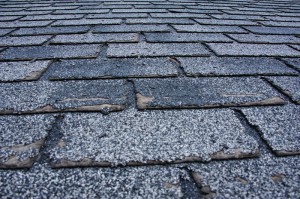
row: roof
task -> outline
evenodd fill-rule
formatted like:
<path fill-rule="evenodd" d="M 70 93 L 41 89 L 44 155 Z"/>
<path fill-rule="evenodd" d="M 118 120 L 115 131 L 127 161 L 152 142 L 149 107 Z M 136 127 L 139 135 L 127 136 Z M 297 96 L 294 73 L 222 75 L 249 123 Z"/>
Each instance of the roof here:
<path fill-rule="evenodd" d="M 300 2 L 289 0 L 230 0 L 226 1 L 192 0 L 94 0 L 50 1 L 0 0 L 0 175 L 0 196 L 6 198 L 208 198 L 298 198 L 300 194 L 300 91 Z"/>

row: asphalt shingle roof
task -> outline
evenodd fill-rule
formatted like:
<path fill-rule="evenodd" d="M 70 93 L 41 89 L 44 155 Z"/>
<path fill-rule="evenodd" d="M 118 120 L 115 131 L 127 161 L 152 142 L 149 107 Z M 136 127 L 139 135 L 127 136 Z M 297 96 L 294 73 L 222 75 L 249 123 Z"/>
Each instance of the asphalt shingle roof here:
<path fill-rule="evenodd" d="M 47 1 L 19 0 L 0 0 L 0 198 L 7 198 L 300 198 L 300 11 L 300 1 L 294 0 L 107 0 L 51 0 Z"/>

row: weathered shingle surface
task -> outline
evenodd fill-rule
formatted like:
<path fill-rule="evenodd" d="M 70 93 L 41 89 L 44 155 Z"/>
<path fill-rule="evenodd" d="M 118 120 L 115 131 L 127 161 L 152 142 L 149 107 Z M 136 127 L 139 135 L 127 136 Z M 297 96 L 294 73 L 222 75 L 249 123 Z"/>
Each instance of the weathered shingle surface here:
<path fill-rule="evenodd" d="M 300 198 L 300 127 L 300 2 L 296 0 L 230 0 L 226 1 L 194 0 L 69 0 L 36 1 L 30 0 L 0 0 L 0 198 Z"/>

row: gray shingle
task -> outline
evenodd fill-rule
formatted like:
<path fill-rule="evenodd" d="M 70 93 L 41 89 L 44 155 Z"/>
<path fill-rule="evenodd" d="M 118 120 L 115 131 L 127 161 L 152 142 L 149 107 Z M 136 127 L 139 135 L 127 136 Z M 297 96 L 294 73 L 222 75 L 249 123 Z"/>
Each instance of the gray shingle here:
<path fill-rule="evenodd" d="M 181 65 L 184 69 L 188 76 L 217 76 L 248 75 L 285 75 L 298 74 L 295 70 L 289 68 L 282 62 L 272 58 L 262 58 L 240 57 L 211 57 L 191 58 L 187 57 L 185 58 L 179 58 Z"/>
<path fill-rule="evenodd" d="M 147 33 L 145 34 L 147 42 L 194 42 L 232 42 L 232 40 L 224 35 L 223 34 L 203 33 Z"/>
<path fill-rule="evenodd" d="M 78 10 L 57 10 L 54 12 L 52 13 L 55 14 L 99 14 L 108 13 L 109 11 L 109 9 L 103 9 L 87 10 L 80 10 L 76 9 Z"/>
<path fill-rule="evenodd" d="M 283 59 L 283 60 L 294 68 L 298 70 L 299 72 L 300 70 L 300 59 L 298 58 L 287 58 Z"/>
<path fill-rule="evenodd" d="M 28 80 L 37 80 L 41 75 L 47 68 L 50 63 L 50 61 L 38 61 L 34 62 L 0 62 L 0 81 L 9 81 Z"/>
<path fill-rule="evenodd" d="M 5 22 L 0 22 L 0 28 L 12 28 L 29 27 L 41 27 L 49 25 L 49 24 L 53 22 L 48 20 L 46 21 L 21 21 Z"/>
<path fill-rule="evenodd" d="M 188 78 L 152 80 L 136 80 L 135 83 L 138 109 L 175 108 L 197 108 L 218 107 L 239 106 L 262 105 L 282 104 L 284 101 L 279 93 L 275 92 L 272 88 L 263 81 L 257 78 L 217 78 Z"/>
<path fill-rule="evenodd" d="M 0 56 L 1 59 L 19 59 L 28 60 L 38 58 L 48 59 L 51 58 L 89 58 L 96 57 L 100 47 L 99 45 L 60 45 L 54 46 L 56 45 L 50 45 L 52 46 L 47 46 L 25 47 L 20 47 L 10 48 L 1 53 Z"/>
<path fill-rule="evenodd" d="M 42 44 L 51 38 L 51 36 L 25 36 L 21 37 L 2 37 L 0 41 L 0 46 L 23 46 L 40 45 Z"/>
<path fill-rule="evenodd" d="M 0 21 L 13 21 L 18 19 L 22 16 L 0 16 Z"/>
<path fill-rule="evenodd" d="M 0 148 L 1 152 L 0 161 L 0 168 L 30 168 L 37 158 L 39 154 L 39 151 L 48 135 L 48 132 L 51 127 L 54 118 L 50 116 L 40 115 L 30 115 L 25 116 L 0 116 L 0 133 L 1 131 L 0 140 Z"/>
<path fill-rule="evenodd" d="M 27 21 L 34 20 L 50 20 L 67 19 L 79 19 L 83 17 L 85 15 L 79 14 L 68 14 L 64 15 L 37 15 L 27 16 L 21 19 L 22 20 L 29 20 Z"/>
<path fill-rule="evenodd" d="M 87 26 L 65 26 L 63 27 L 50 27 L 32 28 L 20 28 L 20 29 L 13 32 L 12 35 L 38 35 L 57 34 L 66 34 L 86 33 L 90 28 Z"/>
<path fill-rule="evenodd" d="M 166 25 L 146 25 L 140 24 L 142 25 L 109 25 L 97 26 L 92 29 L 92 32 L 98 33 L 97 32 L 105 33 L 124 32 L 124 33 L 131 32 L 137 33 L 138 32 L 170 32 L 170 28 Z"/>
<path fill-rule="evenodd" d="M 299 141 L 300 137 L 299 133 L 300 129 L 299 120 L 300 122 L 300 107 L 292 105 L 284 106 L 277 107 L 242 109 L 242 110 L 246 117 L 252 125 L 254 125 L 258 127 L 263 138 L 277 155 L 283 155 L 300 154 L 300 146 Z"/>
<path fill-rule="evenodd" d="M 13 31 L 15 29 L 0 29 L 0 36 L 3 36 Z"/>
<path fill-rule="evenodd" d="M 288 35 L 266 35 L 248 34 L 229 34 L 227 35 L 241 43 L 261 43 L 280 44 L 299 44 L 300 42 L 300 38 L 294 36 Z"/>
<path fill-rule="evenodd" d="M 81 19 L 77 20 L 59 20 L 53 23 L 52 25 L 55 26 L 68 26 L 75 25 L 73 26 L 82 25 L 92 25 L 109 24 L 119 24 L 121 23 L 121 19 Z"/>
<path fill-rule="evenodd" d="M 113 8 L 112 13 L 165 13 L 168 11 L 165 9 L 114 9 Z"/>
<path fill-rule="evenodd" d="M 264 21 L 260 22 L 260 23 L 266 26 L 282 27 L 291 27 L 295 28 L 296 27 L 300 27 L 300 22 L 291 22 L 283 21 L 285 22 L 273 21 Z"/>
<path fill-rule="evenodd" d="M 247 32 L 243 29 L 237 26 L 220 26 L 204 25 L 200 25 L 196 24 L 194 25 L 172 25 L 176 30 L 178 32 L 191 32 L 196 33 L 194 32 L 213 33 L 245 33 Z"/>
<path fill-rule="evenodd" d="M 120 14 L 116 13 L 112 14 L 110 13 L 106 13 L 108 14 L 89 14 L 84 18 L 91 19 L 102 19 L 109 18 L 107 19 L 120 18 L 146 18 L 148 17 L 147 13 L 124 13 Z"/>
<path fill-rule="evenodd" d="M 127 99 L 127 87 L 124 81 L 118 80 L 111 81 L 104 80 L 100 81 L 79 81 L 57 82 L 40 81 L 36 82 L 24 82 L 12 84 L 0 84 L 1 93 L 0 98 L 2 102 L 0 106 L 0 114 L 15 113 L 35 113 L 52 112 L 75 111 L 100 111 L 104 113 L 107 113 L 111 111 L 119 111 L 124 109 Z"/>
<path fill-rule="evenodd" d="M 132 77 L 163 77 L 176 76 L 178 72 L 177 71 L 176 66 L 172 61 L 167 58 L 143 58 L 139 59 L 133 58 L 127 58 L 125 59 L 115 59 L 93 60 L 87 60 L 63 61 L 54 63 L 48 71 L 49 73 L 45 75 L 50 79 L 82 79 L 109 78 Z"/>
<path fill-rule="evenodd" d="M 300 78 L 298 77 L 269 77 L 268 79 L 277 87 L 284 93 L 289 96 L 292 100 L 298 104 L 300 104 Z"/>
<path fill-rule="evenodd" d="M 186 13 L 151 13 L 150 15 L 155 18 L 209 18 L 209 16 L 204 14 L 200 14 Z"/>
<path fill-rule="evenodd" d="M 209 46 L 217 55 L 222 56 L 271 56 L 286 57 L 284 56 L 293 57 L 300 57 L 300 52 L 293 49 L 285 45 L 265 44 L 251 44 L 225 43 L 210 43 Z"/>
<path fill-rule="evenodd" d="M 52 12 L 50 11 L 12 11 L 10 12 L 0 12 L 0 16 L 19 16 L 34 15 L 42 15 L 49 14 Z"/>
<path fill-rule="evenodd" d="M 30 170 L 0 170 L 0 176 L 3 181 L 8 182 L 8 186 L 0 186 L 2 195 L 9 196 L 13 198 L 18 198 L 25 195 L 31 198 L 47 198 L 57 196 L 64 198 L 86 198 L 87 196 L 91 198 L 97 198 L 100 196 L 104 198 L 132 198 L 179 198 L 183 196 L 184 192 L 181 183 L 183 178 L 191 180 L 186 172 L 181 169 L 162 166 L 136 167 L 108 168 L 94 168 L 52 169 L 48 166 L 44 164 L 39 164 Z M 113 191 L 116 185 L 118 185 L 117 191 Z"/>
<path fill-rule="evenodd" d="M 134 42 L 138 42 L 139 40 L 139 35 L 135 33 L 111 33 L 109 34 L 81 34 L 63 35 L 59 35 L 52 39 L 50 43 L 59 44 L 69 44 L 67 43 L 74 44 L 93 43 L 103 43 L 107 42 L 109 43 Z"/>
<path fill-rule="evenodd" d="M 50 151 L 52 161 L 55 166 L 71 166 L 81 165 L 88 166 L 133 165 L 154 164 L 172 162 L 207 161 L 215 159 L 240 158 L 250 156 L 257 156 L 258 152 L 258 146 L 255 140 L 245 133 L 245 129 L 231 110 L 196 110 L 139 112 L 135 110 L 130 110 L 115 114 L 111 114 L 105 117 L 100 114 L 68 114 L 63 121 L 61 125 L 63 147 L 56 147 Z M 87 159 L 86 165 L 82 162 Z"/>
<path fill-rule="evenodd" d="M 287 35 L 300 35 L 300 28 L 282 27 L 273 27 L 255 26 L 247 26 L 243 27 L 250 31 L 254 33 L 263 34 L 270 34 Z"/>
<path fill-rule="evenodd" d="M 160 43 L 162 44 L 146 43 L 140 43 L 136 44 L 109 44 L 109 47 L 107 52 L 107 56 L 110 57 L 147 57 L 170 56 L 209 56 L 210 53 L 203 45 L 199 44 L 177 44 L 179 43 L 166 44 Z"/>
<path fill-rule="evenodd" d="M 127 19 L 126 22 L 128 24 L 195 24 L 195 22 L 189 19 L 181 19 L 175 18 L 177 19 L 167 18 L 161 18 L 163 19 L 155 18 L 149 18 L 145 19 L 144 18 L 140 19 Z"/>
<path fill-rule="evenodd" d="M 221 20 L 217 19 L 195 19 L 195 22 L 196 20 L 199 24 L 210 25 L 232 25 L 236 26 L 243 25 L 258 25 L 257 23 L 252 21 L 246 20 L 231 20 L 219 19 Z"/>
<path fill-rule="evenodd" d="M 261 16 L 249 15 L 237 15 L 221 14 L 212 14 L 211 16 L 218 19 L 235 20 L 265 20 L 265 18 Z M 273 15 L 272 18 L 274 17 Z"/>

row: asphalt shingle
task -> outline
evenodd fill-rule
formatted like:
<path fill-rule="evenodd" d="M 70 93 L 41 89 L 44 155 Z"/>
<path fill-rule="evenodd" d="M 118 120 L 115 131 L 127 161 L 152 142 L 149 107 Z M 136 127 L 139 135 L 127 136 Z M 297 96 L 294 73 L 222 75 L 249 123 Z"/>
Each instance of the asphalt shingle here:
<path fill-rule="evenodd" d="M 230 44 L 226 43 L 211 43 L 207 45 L 219 56 L 267 56 L 288 57 L 300 57 L 300 51 L 297 51 L 290 47 L 285 45 L 277 44 L 279 45 L 271 44 L 244 44 L 234 43 Z"/>
<path fill-rule="evenodd" d="M 263 138 L 277 155 L 283 155 L 300 154 L 300 146 L 299 142 L 300 136 L 300 127 L 299 123 L 300 117 L 300 107 L 293 105 L 287 105 L 289 106 L 274 107 L 260 108 L 256 108 L 242 109 L 242 111 L 251 124 L 257 126 Z"/>
<path fill-rule="evenodd" d="M 172 108 L 200 108 L 217 107 L 240 106 L 269 105 L 282 104 L 285 103 L 281 96 L 281 95 L 260 79 L 256 78 L 244 78 L 238 77 L 240 78 L 186 78 L 155 80 L 138 80 L 134 81 L 136 90 L 137 104 L 139 109 L 149 109 Z"/>
<path fill-rule="evenodd" d="M 48 131 L 51 127 L 54 118 L 50 116 L 40 115 L 28 115 L 26 116 L 0 116 L 0 139 L 0 149 L 1 153 L 0 160 L 0 168 L 30 168 L 37 158 L 39 151 L 43 144 L 48 134 Z"/>
<path fill-rule="evenodd" d="M 258 150 L 256 141 L 244 132 L 245 130 L 232 111 L 228 110 L 218 110 L 214 111 L 210 110 L 166 111 L 138 112 L 134 110 L 130 110 L 117 114 L 111 114 L 108 116 L 101 116 L 101 114 L 68 114 L 62 122 L 61 128 L 63 136 L 60 141 L 62 144 L 56 147 L 50 151 L 52 163 L 53 167 L 84 166 L 90 166 L 131 165 L 152 164 L 170 162 L 207 161 L 213 159 L 239 158 L 258 155 Z"/>
<path fill-rule="evenodd" d="M 100 45 L 94 45 L 96 44 L 92 45 L 56 45 L 46 46 L 24 47 L 20 47 L 10 48 L 0 54 L 0 58 L 5 60 L 6 59 L 11 59 L 9 60 L 16 59 L 29 60 L 39 58 L 43 59 L 58 58 L 88 58 L 97 57 L 97 54 L 100 48 Z"/>
<path fill-rule="evenodd" d="M 26 61 L 28 62 L 0 62 L 0 81 L 10 81 L 31 80 L 37 80 L 48 67 L 50 63 L 50 61 L 42 61 L 30 62 Z"/>
<path fill-rule="evenodd" d="M 298 74 L 296 71 L 290 68 L 283 63 L 275 59 L 271 58 L 264 58 L 242 57 L 213 57 L 190 58 L 189 57 L 183 58 L 178 58 L 184 70 L 188 76 L 222 76 L 245 75 L 290 75 L 294 74 L 294 75 Z"/>
<path fill-rule="evenodd" d="M 13 114 L 22 113 L 40 113 L 47 112 L 70 111 L 100 111 L 104 113 L 107 113 L 111 111 L 119 111 L 124 109 L 127 101 L 127 95 L 128 89 L 124 81 L 120 80 L 114 81 L 80 81 L 58 82 L 50 82 L 46 81 L 38 82 L 25 82 L 10 84 L 9 85 L 4 83 L 0 84 L 1 92 L 2 90 L 0 97 L 2 102 L 0 106 L 0 114 L 15 113 Z"/>
<path fill-rule="evenodd" d="M 175 43 L 165 44 L 143 43 L 140 43 L 136 44 L 109 44 L 109 47 L 107 52 L 107 56 L 110 57 L 151 57 L 172 56 L 209 56 L 210 53 L 203 45 L 199 44 L 179 44 Z"/>
<path fill-rule="evenodd" d="M 279 89 L 287 95 L 294 101 L 298 104 L 300 104 L 300 78 L 298 77 L 270 77 L 269 80 L 275 84 Z"/>
<path fill-rule="evenodd" d="M 92 60 L 85 60 L 63 61 L 55 63 L 51 66 L 51 70 L 49 70 L 49 74 L 45 75 L 50 79 L 54 80 L 63 79 L 84 79 L 107 78 L 142 77 L 165 77 L 176 76 L 178 72 L 175 64 L 170 59 L 166 58 L 127 58 L 125 59 L 114 59 Z"/>

